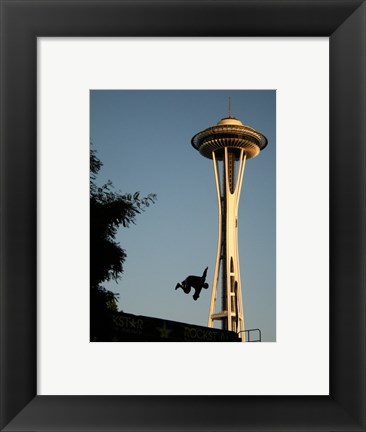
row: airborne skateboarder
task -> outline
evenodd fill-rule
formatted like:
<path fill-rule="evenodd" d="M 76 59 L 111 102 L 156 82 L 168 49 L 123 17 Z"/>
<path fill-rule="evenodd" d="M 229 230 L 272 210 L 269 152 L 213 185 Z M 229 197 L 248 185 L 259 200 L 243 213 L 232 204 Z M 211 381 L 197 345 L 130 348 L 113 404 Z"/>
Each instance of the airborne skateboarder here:
<path fill-rule="evenodd" d="M 175 290 L 179 289 L 177 288 L 182 288 L 183 291 L 187 294 L 189 294 L 192 288 L 196 289 L 192 299 L 197 300 L 199 297 L 200 293 L 202 289 L 203 288 L 207 289 L 209 286 L 205 281 L 207 273 L 208 268 L 207 266 L 202 275 L 203 276 L 195 276 L 191 275 L 186 278 L 185 280 L 180 283 L 177 283 Z"/>

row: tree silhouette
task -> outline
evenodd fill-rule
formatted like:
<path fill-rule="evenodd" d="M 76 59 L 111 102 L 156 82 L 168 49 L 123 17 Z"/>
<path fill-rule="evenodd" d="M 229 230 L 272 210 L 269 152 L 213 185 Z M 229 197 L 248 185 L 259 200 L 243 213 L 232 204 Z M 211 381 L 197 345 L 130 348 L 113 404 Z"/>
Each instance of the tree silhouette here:
<path fill-rule="evenodd" d="M 96 181 L 97 176 L 103 164 L 97 157 L 95 150 L 91 149 L 90 154 L 90 321 L 90 336 L 92 341 L 99 340 L 112 340 L 113 328 L 113 314 L 118 311 L 117 300 L 118 295 L 105 289 L 101 284 L 110 280 L 118 281 L 123 273 L 123 265 L 127 256 L 125 251 L 115 239 L 119 226 L 127 227 L 131 224 L 135 224 L 135 217 L 156 201 L 156 194 L 150 194 L 142 199 L 139 192 L 132 194 L 122 194 L 115 191 L 111 180 L 101 186 L 97 186 Z"/>

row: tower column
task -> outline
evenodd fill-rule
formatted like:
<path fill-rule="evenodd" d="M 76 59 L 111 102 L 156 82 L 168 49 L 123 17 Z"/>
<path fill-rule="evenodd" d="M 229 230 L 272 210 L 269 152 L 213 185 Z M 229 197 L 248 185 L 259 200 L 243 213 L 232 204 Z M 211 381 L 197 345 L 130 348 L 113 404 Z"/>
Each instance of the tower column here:
<path fill-rule="evenodd" d="M 214 276 L 209 317 L 208 322 L 208 326 L 212 327 L 215 319 L 222 320 L 222 329 L 240 332 L 244 331 L 244 320 L 242 302 L 238 247 L 238 211 L 241 188 L 243 178 L 246 159 L 246 155 L 243 149 L 238 152 L 225 147 L 223 158 L 223 169 L 220 178 L 218 162 L 214 151 L 212 155 L 213 160 L 219 212 L 219 229 L 217 253 Z M 215 308 L 218 290 L 218 286 L 220 271 L 222 279 L 221 306 L 221 312 L 215 314 Z"/>

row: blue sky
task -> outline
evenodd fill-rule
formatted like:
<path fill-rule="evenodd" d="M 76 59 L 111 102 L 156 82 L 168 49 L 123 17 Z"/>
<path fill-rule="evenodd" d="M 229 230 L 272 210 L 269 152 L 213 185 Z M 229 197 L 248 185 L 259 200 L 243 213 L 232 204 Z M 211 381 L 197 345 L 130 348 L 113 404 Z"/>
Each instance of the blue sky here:
<path fill-rule="evenodd" d="M 124 312 L 144 315 L 207 326 L 211 290 L 216 255 L 218 227 L 217 201 L 212 161 L 201 156 L 191 145 L 191 138 L 198 132 L 217 123 L 220 119 L 228 115 L 228 100 L 230 95 L 233 116 L 262 133 L 268 138 L 269 144 L 256 158 L 247 161 L 239 206 L 239 253 L 245 323 L 246 328 L 261 328 L 263 341 L 276 341 L 276 182 L 276 94 L 274 90 L 206 90 L 202 91 L 110 90 L 95 90 L 90 92 L 90 139 L 103 165 L 97 180 L 99 185 L 110 179 L 117 190 L 123 193 L 157 194 L 157 202 L 136 218 L 136 224 L 119 230 L 117 240 L 126 251 L 127 256 L 122 277 L 117 283 L 111 282 L 103 286 L 119 294 L 119 306 Z M 208 269 L 207 280 L 211 288 L 203 291 L 196 302 L 181 290 L 174 290 L 176 284 L 190 274 L 200 275 L 207 265 Z"/>

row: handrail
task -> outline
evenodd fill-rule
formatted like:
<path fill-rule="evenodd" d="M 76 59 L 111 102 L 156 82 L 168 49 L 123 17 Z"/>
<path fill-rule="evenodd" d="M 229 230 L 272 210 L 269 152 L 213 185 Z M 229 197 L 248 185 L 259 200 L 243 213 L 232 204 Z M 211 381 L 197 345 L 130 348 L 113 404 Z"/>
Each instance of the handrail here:
<path fill-rule="evenodd" d="M 262 337 L 261 332 L 262 331 L 258 328 L 253 328 L 255 329 L 249 329 L 240 331 L 236 334 L 244 333 L 248 335 L 249 336 L 245 338 L 245 342 L 261 342 Z M 258 331 L 259 333 L 259 339 L 255 340 L 250 340 L 250 332 L 254 332 L 252 331 Z"/>

